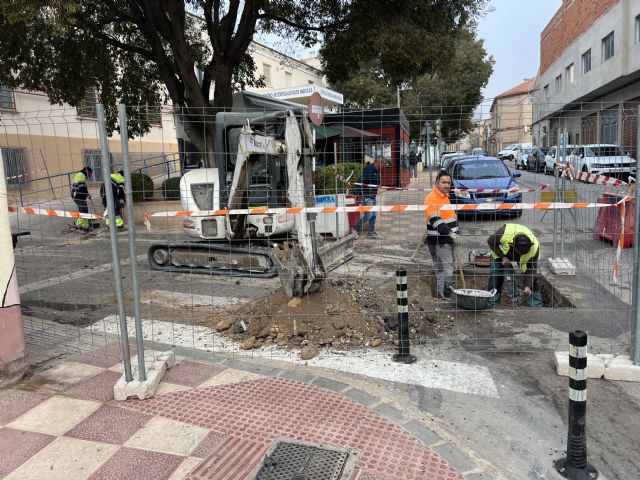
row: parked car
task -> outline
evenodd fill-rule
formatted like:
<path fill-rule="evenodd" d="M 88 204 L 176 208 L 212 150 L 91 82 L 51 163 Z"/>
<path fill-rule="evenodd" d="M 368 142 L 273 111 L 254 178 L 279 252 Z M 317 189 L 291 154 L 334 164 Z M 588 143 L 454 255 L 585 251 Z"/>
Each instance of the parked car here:
<path fill-rule="evenodd" d="M 534 147 L 528 155 L 527 165 L 527 169 L 532 171 L 538 173 L 544 172 L 545 168 L 545 163 L 546 149 Z"/>
<path fill-rule="evenodd" d="M 604 174 L 610 176 L 628 177 L 630 175 L 636 176 L 636 160 L 631 158 L 628 154 L 624 153 L 617 145 L 611 144 L 588 144 L 574 147 L 570 155 L 568 160 L 575 172 L 582 172 L 598 174 Z"/>
<path fill-rule="evenodd" d="M 555 145 L 550 147 L 545 157 L 545 163 L 544 172 L 545 174 L 554 175 L 556 169 L 555 164 L 561 161 L 564 155 L 566 162 L 570 153 L 575 147 L 575 145 L 567 145 L 565 149 L 560 148 Z"/>
<path fill-rule="evenodd" d="M 450 162 L 455 158 L 466 156 L 467 155 L 463 152 L 455 152 L 447 154 L 446 154 L 441 157 L 440 165 L 440 169 L 443 170 L 447 170 Z"/>
<path fill-rule="evenodd" d="M 455 153 L 459 153 L 455 151 L 448 151 L 444 150 L 446 151 L 441 152 L 438 162 L 438 167 L 441 167 L 443 158 L 445 155 L 449 155 Z"/>
<path fill-rule="evenodd" d="M 450 194 L 450 201 L 454 204 L 484 204 L 488 203 L 496 205 L 506 203 L 522 203 L 522 194 L 506 192 L 500 193 L 457 191 L 455 189 L 493 189 L 508 190 L 517 187 L 516 178 L 521 176 L 520 172 L 511 172 L 502 161 L 494 157 L 482 156 L 484 157 L 469 157 L 456 159 L 450 170 L 452 181 L 452 190 Z M 468 212 L 459 211 L 458 215 L 470 214 L 474 216 L 484 216 L 491 215 L 495 216 L 499 213 L 514 216 L 522 215 L 522 210 L 499 211 L 493 210 L 472 211 Z"/>
<path fill-rule="evenodd" d="M 509 145 L 502 150 L 498 154 L 498 158 L 502 160 L 508 159 L 510 160 L 514 160 L 518 154 L 521 149 L 525 148 L 529 148 L 533 146 L 529 143 L 521 144 L 514 144 Z"/>
<path fill-rule="evenodd" d="M 523 147 L 515 150 L 516 154 L 515 161 L 515 168 L 517 169 L 530 170 L 529 161 L 529 156 L 535 153 L 535 147 Z"/>
<path fill-rule="evenodd" d="M 473 148 L 471 152 L 471 155 L 478 156 L 485 156 L 486 154 L 486 153 L 483 148 L 477 147 L 475 148 Z"/>

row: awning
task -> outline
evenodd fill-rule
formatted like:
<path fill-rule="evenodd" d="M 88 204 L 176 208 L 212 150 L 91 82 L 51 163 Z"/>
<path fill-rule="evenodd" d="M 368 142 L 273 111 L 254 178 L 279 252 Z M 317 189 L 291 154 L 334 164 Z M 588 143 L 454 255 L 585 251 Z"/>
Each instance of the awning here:
<path fill-rule="evenodd" d="M 324 139 L 339 136 L 343 138 L 353 138 L 376 137 L 380 135 L 345 125 L 336 124 L 329 126 L 323 125 L 316 128 L 316 139 Z"/>

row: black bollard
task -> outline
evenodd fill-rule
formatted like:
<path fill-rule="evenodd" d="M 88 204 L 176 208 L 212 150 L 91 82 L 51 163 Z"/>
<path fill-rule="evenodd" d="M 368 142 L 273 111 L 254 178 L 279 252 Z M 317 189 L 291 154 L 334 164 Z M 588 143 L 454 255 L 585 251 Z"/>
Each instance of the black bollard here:
<path fill-rule="evenodd" d="M 396 269 L 397 285 L 397 297 L 398 319 L 398 341 L 399 339 L 398 353 L 393 355 L 393 360 L 397 362 L 408 364 L 416 362 L 416 357 L 410 353 L 409 323 L 408 302 L 408 295 L 407 274 L 405 269 Z"/>
<path fill-rule="evenodd" d="M 569 332 L 569 340 L 570 344 L 569 355 L 569 407 L 567 453 L 566 457 L 555 461 L 555 468 L 563 477 L 572 480 L 590 480 L 598 478 L 598 472 L 587 460 L 586 412 L 587 378 L 586 370 L 587 366 L 587 350 L 588 336 L 586 332 L 579 330 Z"/>

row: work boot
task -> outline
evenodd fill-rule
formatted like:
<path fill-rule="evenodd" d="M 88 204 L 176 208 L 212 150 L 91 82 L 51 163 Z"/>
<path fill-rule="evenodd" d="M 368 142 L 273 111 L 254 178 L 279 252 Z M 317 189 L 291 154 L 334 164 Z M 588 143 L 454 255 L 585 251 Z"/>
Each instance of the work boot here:
<path fill-rule="evenodd" d="M 452 295 L 451 285 L 447 284 L 445 284 L 444 291 L 444 298 L 451 301 Z"/>
<path fill-rule="evenodd" d="M 368 238 L 380 240 L 384 239 L 383 238 L 383 237 L 375 232 L 373 232 L 368 234 Z"/>

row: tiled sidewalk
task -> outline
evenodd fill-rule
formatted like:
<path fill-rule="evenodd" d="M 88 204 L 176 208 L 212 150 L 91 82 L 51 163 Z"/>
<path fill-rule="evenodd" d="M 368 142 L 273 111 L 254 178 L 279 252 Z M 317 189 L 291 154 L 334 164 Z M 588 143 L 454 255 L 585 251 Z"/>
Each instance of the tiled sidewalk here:
<path fill-rule="evenodd" d="M 402 414 L 388 411 L 389 407 L 363 392 L 334 381 L 292 372 L 273 377 L 274 369 L 263 369 L 267 376 L 237 368 L 241 362 L 227 361 L 220 364 L 201 363 L 183 359 L 167 371 L 156 397 L 145 401 L 114 402 L 113 386 L 122 371 L 117 344 L 65 361 L 59 361 L 51 371 L 60 382 L 51 386 L 44 380 L 0 392 L 0 479 L 137 479 L 250 480 L 275 439 L 287 439 L 347 449 L 358 457 L 351 480 L 460 479 L 464 477 L 435 451 L 448 458 L 471 479 L 490 478 L 480 473 L 472 462 L 454 449 L 453 455 L 446 450 L 450 445 L 416 422 L 409 422 L 402 427 L 390 419 Z M 433 450 L 425 443 L 436 444 Z"/>

